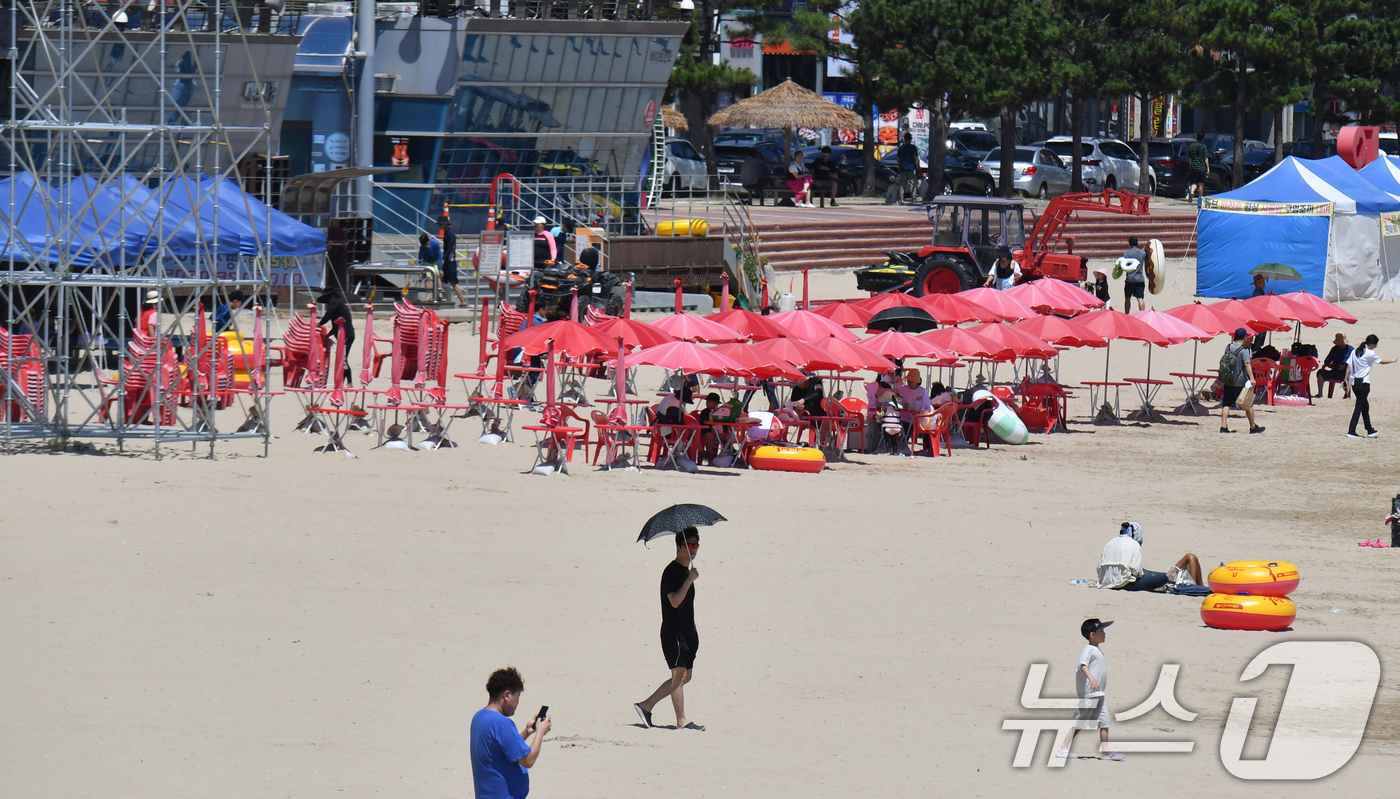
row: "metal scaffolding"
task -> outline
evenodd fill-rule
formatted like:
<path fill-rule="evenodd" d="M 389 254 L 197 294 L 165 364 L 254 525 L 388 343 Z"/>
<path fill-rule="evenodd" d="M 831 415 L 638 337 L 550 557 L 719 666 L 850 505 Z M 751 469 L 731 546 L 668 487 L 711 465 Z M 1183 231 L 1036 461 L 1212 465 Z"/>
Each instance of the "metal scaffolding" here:
<path fill-rule="evenodd" d="M 7 451 L 26 441 L 65 444 L 71 440 L 98 439 L 148 443 L 155 453 L 176 443 L 206 444 L 212 458 L 217 441 L 233 438 L 262 439 L 266 455 L 270 422 L 263 309 L 271 308 L 271 212 L 246 197 L 260 195 L 271 208 L 272 106 L 277 86 L 257 77 L 256 41 L 287 32 L 279 15 L 265 5 L 255 27 L 249 4 L 181 0 L 87 3 L 66 0 L 4 0 L 0 13 L 8 17 L 9 42 L 0 41 L 0 58 L 9 60 L 0 167 L 6 169 L 0 194 L 0 381 L 0 443 Z M 224 71 L 232 53 L 253 67 L 253 77 L 239 86 L 224 86 Z M 237 293 L 248 297 L 221 338 L 211 324 Z M 269 217 L 255 235 L 228 230 L 231 215 L 255 220 L 255 213 Z M 238 109 L 239 125 L 224 124 L 230 108 Z M 229 196 L 244 197 L 243 208 L 228 208 Z M 225 194 L 226 181 L 243 189 L 238 195 Z"/>

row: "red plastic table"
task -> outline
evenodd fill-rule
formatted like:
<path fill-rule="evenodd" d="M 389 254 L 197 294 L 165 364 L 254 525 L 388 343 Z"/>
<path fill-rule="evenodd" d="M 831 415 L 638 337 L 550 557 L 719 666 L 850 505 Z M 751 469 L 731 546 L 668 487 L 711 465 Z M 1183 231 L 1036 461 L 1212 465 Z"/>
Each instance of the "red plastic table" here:
<path fill-rule="evenodd" d="M 679 470 L 677 459 L 682 455 L 688 456 L 693 446 L 695 439 L 703 430 L 703 426 L 697 423 L 692 425 L 658 422 L 652 426 L 652 436 L 660 450 L 656 464 L 657 469 L 668 467 Z M 663 429 L 670 430 L 669 434 L 663 433 Z"/>
<path fill-rule="evenodd" d="M 401 423 L 400 413 L 409 414 L 403 419 L 407 423 L 402 425 L 407 436 L 406 441 L 409 450 L 415 450 L 412 438 L 414 416 L 423 410 L 424 406 L 408 404 L 391 405 L 385 404 L 368 405 L 366 410 L 371 410 L 377 413 L 378 424 L 377 429 L 378 438 L 376 448 L 384 446 L 391 441 L 398 440 L 397 435 L 389 435 L 387 431 L 392 426 L 387 424 L 389 414 L 393 414 L 395 426 Z"/>
<path fill-rule="evenodd" d="M 318 420 L 313 408 L 322 406 L 330 394 L 332 389 L 305 387 L 284 388 L 284 391 L 296 397 L 305 415 L 297 424 L 294 430 L 298 432 L 315 433 L 324 431 L 318 429 Z"/>
<path fill-rule="evenodd" d="M 1120 388 L 1131 384 L 1127 382 L 1115 381 L 1084 381 L 1084 385 L 1088 386 L 1090 390 L 1091 414 L 1094 425 L 1120 425 L 1121 407 Z M 1115 397 L 1112 410 L 1107 410 L 1107 390 L 1112 387 Z M 1102 407 L 1097 399 L 1100 392 L 1104 393 L 1104 401 Z"/>
<path fill-rule="evenodd" d="M 1136 389 L 1142 405 L 1126 417 L 1130 420 L 1148 422 L 1162 422 L 1166 421 L 1160 412 L 1152 405 L 1152 401 L 1163 386 L 1170 386 L 1173 381 L 1145 378 L 1125 378 L 1125 382 L 1131 383 Z"/>
<path fill-rule="evenodd" d="M 351 419 L 365 417 L 367 411 L 341 408 L 329 408 L 313 406 L 307 409 L 326 431 L 329 438 L 327 443 L 313 450 L 318 453 L 343 452 L 352 459 L 357 457 L 343 445 L 343 435 L 345 431 L 345 427 Z"/>
<path fill-rule="evenodd" d="M 645 424 L 646 420 L 643 408 L 651 403 L 649 400 L 641 399 L 625 399 L 619 400 L 612 397 L 607 397 L 596 400 L 600 404 L 612 405 L 623 404 L 631 406 L 628 417 L 633 425 Z"/>
<path fill-rule="evenodd" d="M 860 417 L 844 416 L 806 416 L 806 420 L 812 424 L 810 439 L 811 445 L 820 449 L 829 463 L 845 461 L 844 450 L 841 444 L 843 432 L 859 427 L 863 423 Z"/>
<path fill-rule="evenodd" d="M 1216 379 L 1216 374 L 1176 373 L 1170 373 L 1171 376 L 1179 379 L 1186 394 L 1186 402 L 1172 411 L 1174 414 L 1194 416 L 1206 416 L 1211 413 L 1197 400 L 1203 387 Z"/>
<path fill-rule="evenodd" d="M 486 405 L 489 411 L 491 405 L 496 409 L 492 412 L 483 412 L 481 417 L 482 423 L 482 435 L 495 434 L 500 436 L 503 442 L 514 442 L 513 429 L 513 418 L 515 411 L 526 404 L 526 400 L 500 397 L 502 398 L 483 398 L 476 400 L 477 404 Z M 504 427 L 501 426 L 502 414 L 504 414 Z"/>

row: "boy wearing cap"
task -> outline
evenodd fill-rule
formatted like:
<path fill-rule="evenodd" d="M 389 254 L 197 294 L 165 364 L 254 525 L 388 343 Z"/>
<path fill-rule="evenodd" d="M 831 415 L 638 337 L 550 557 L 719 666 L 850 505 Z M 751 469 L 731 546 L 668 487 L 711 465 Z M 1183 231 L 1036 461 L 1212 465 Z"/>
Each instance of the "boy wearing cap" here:
<path fill-rule="evenodd" d="M 1076 692 L 1081 704 L 1075 715 L 1075 720 L 1085 722 L 1087 729 L 1095 725 L 1099 728 L 1100 748 L 1107 760 L 1120 761 L 1124 759 L 1123 754 L 1107 749 L 1108 734 L 1110 722 L 1106 697 L 1107 669 L 1106 660 L 1100 648 L 1106 637 L 1104 630 L 1114 622 L 1090 618 L 1081 624 L 1081 633 L 1088 643 L 1080 655 L 1076 675 Z M 1057 749 L 1057 758 L 1072 758 L 1071 745 L 1079 727 L 1072 727 L 1065 735 L 1061 745 Z"/>

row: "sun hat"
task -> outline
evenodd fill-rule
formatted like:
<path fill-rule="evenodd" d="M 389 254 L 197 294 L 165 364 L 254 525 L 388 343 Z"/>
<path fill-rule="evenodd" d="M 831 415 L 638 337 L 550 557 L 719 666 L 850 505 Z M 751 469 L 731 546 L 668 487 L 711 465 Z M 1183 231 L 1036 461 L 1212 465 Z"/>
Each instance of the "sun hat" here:
<path fill-rule="evenodd" d="M 1096 618 L 1091 618 L 1084 621 L 1081 627 L 1081 634 L 1084 638 L 1088 639 L 1091 633 L 1102 630 L 1114 623 L 1113 621 L 1101 621 Z"/>
<path fill-rule="evenodd" d="M 547 224 L 548 220 L 542 215 L 538 215 L 533 219 L 533 224 Z"/>
<path fill-rule="evenodd" d="M 1100 274 L 1107 278 L 1109 274 L 1108 268 L 1104 267 L 1098 267 L 1091 271 L 1094 274 Z"/>
<path fill-rule="evenodd" d="M 997 258 L 1012 258 L 1013 256 L 1012 250 L 1008 247 L 1000 247 L 997 252 Z"/>
<path fill-rule="evenodd" d="M 1124 522 L 1120 529 L 1120 535 L 1130 535 L 1136 543 L 1142 544 L 1143 539 L 1142 528 L 1137 522 Z"/>
<path fill-rule="evenodd" d="M 153 304 L 158 303 L 160 299 L 160 295 L 159 291 L 153 289 L 147 291 L 144 304 Z"/>

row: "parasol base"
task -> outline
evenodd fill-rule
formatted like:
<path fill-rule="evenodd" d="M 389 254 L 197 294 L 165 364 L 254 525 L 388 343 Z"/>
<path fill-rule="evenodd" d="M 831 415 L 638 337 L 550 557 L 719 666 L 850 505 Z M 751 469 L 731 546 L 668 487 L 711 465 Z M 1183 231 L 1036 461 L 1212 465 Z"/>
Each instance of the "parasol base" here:
<path fill-rule="evenodd" d="M 1117 426 L 1122 424 L 1117 415 L 1115 410 L 1112 405 L 1105 403 L 1098 411 L 1093 419 L 1093 424 L 1097 426 Z"/>
<path fill-rule="evenodd" d="M 1174 409 L 1169 413 L 1176 415 L 1198 417 L 1209 416 L 1212 412 L 1206 408 L 1199 402 L 1188 402 Z"/>
<path fill-rule="evenodd" d="M 1168 421 L 1163 414 L 1151 406 L 1147 405 L 1128 414 L 1126 418 L 1130 421 L 1149 423 L 1165 423 Z"/>

